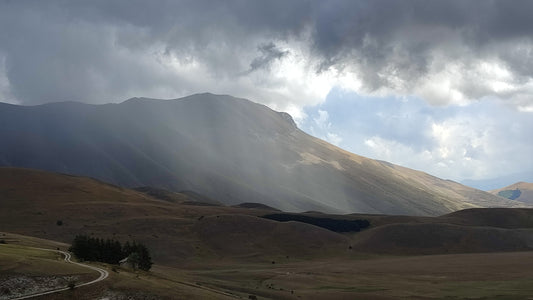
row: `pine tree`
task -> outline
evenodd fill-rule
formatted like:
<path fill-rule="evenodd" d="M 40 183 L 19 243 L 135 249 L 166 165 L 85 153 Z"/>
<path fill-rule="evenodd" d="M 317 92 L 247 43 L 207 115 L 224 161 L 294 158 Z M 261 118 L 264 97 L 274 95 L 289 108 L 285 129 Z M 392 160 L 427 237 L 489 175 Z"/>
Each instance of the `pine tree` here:
<path fill-rule="evenodd" d="M 132 243 L 126 242 L 123 247 L 119 241 L 111 239 L 106 239 L 90 237 L 83 235 L 77 235 L 74 239 L 72 245 L 69 249 L 79 260 L 98 261 L 113 264 L 118 264 L 121 259 L 128 256 L 128 261 L 133 268 L 137 268 L 146 271 L 150 269 L 153 263 L 148 249 L 144 244 L 133 241 Z"/>
<path fill-rule="evenodd" d="M 148 271 L 151 267 L 153 263 L 151 260 L 151 258 L 148 250 L 147 247 L 142 244 L 138 244 L 138 251 L 140 259 L 139 262 L 139 269 L 146 271 Z"/>

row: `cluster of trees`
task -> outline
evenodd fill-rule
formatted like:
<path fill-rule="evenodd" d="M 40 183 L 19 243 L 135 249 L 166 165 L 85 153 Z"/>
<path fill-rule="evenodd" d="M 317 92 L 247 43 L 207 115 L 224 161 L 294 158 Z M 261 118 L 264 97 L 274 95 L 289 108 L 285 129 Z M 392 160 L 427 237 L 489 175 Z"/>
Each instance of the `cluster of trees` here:
<path fill-rule="evenodd" d="M 498 195 L 511 200 L 514 200 L 520 197 L 521 195 L 521 190 L 519 190 L 518 188 L 514 190 L 506 190 L 498 192 Z"/>
<path fill-rule="evenodd" d="M 314 225 L 320 227 L 333 231 L 338 232 L 348 232 L 359 231 L 362 229 L 367 228 L 370 224 L 368 220 L 349 220 L 343 219 L 321 218 L 303 215 L 289 214 L 271 214 L 263 216 L 263 218 L 284 222 L 291 221 L 296 221 Z"/>
<path fill-rule="evenodd" d="M 119 262 L 125 258 L 132 268 L 148 271 L 152 265 L 151 257 L 148 248 L 144 245 L 135 241 L 131 243 L 127 241 L 123 246 L 119 241 L 111 239 L 106 239 L 90 237 L 85 235 L 77 235 L 72 243 L 72 245 L 69 249 L 79 260 L 96 261 L 112 264 L 119 264 Z"/>

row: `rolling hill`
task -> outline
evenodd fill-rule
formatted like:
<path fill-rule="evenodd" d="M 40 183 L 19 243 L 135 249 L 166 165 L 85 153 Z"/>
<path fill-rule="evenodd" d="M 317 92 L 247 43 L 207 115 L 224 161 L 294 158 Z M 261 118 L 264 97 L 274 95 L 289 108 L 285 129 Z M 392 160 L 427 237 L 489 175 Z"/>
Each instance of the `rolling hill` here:
<path fill-rule="evenodd" d="M 197 194 L 175 193 L 144 187 L 141 192 L 113 185 L 90 178 L 25 169 L 0 167 L 0 239 L 8 245 L 0 245 L 0 266 L 0 278 L 9 278 L 1 283 L 11 282 L 13 277 L 41 276 L 44 267 L 48 276 L 76 275 L 77 270 L 51 269 L 55 265 L 37 252 L 37 257 L 18 245 L 23 245 L 66 249 L 76 233 L 125 241 L 138 240 L 150 248 L 155 265 L 149 273 L 132 272 L 120 267 L 101 266 L 108 269 L 110 278 L 94 287 L 58 295 L 56 299 L 91 299 L 135 295 L 144 299 L 175 299 L 176 295 L 188 299 L 246 298 L 254 294 L 259 299 L 395 299 L 398 294 L 421 298 L 468 298 L 481 292 L 487 298 L 496 298 L 505 295 L 510 299 L 524 299 L 531 294 L 533 245 L 533 208 L 479 208 L 463 210 L 437 217 L 364 214 L 336 215 L 313 212 L 293 215 L 334 220 L 368 220 L 371 226 L 359 232 L 339 233 L 302 222 L 279 222 L 262 218 L 269 214 L 290 214 L 266 209 L 261 205 L 247 203 L 240 207 L 195 205 Z M 8 285 L 9 292 L 16 292 L 19 285 Z"/>
<path fill-rule="evenodd" d="M 244 256 L 257 257 L 269 257 L 276 255 L 300 256 L 305 255 L 319 256 L 331 253 L 342 253 L 349 244 L 347 237 L 327 230 L 303 223 L 282 223 L 257 217 L 273 211 L 263 208 L 214 206 L 196 205 L 196 201 L 185 194 L 177 193 L 173 196 L 183 201 L 171 201 L 158 199 L 141 192 L 112 185 L 90 178 L 25 169 L 0 167 L 0 227 L 2 231 L 31 236 L 68 243 L 78 234 L 92 235 L 123 240 L 138 240 L 150 246 L 156 263 L 175 265 L 189 260 Z"/>
<path fill-rule="evenodd" d="M 69 243 L 78 233 L 127 240 L 136 239 L 152 247 L 156 263 L 175 265 L 188 261 L 212 259 L 223 257 L 265 259 L 278 256 L 303 257 L 345 256 L 350 245 L 359 251 L 410 254 L 425 254 L 533 250 L 533 209 L 523 208 L 485 208 L 467 209 L 436 217 L 355 214 L 347 215 L 331 215 L 313 212 L 302 214 L 303 219 L 318 218 L 349 220 L 369 220 L 370 227 L 359 232 L 343 234 L 302 222 L 280 222 L 261 217 L 274 213 L 288 214 L 267 209 L 263 206 L 246 204 L 234 206 L 197 205 L 187 194 L 173 193 L 173 201 L 158 199 L 142 192 L 112 185 L 90 178 L 25 169 L 0 167 L 0 228 L 4 231 Z"/>
<path fill-rule="evenodd" d="M 32 168 L 91 177 L 125 187 L 147 186 L 174 191 L 193 191 L 206 198 L 229 205 L 247 202 L 260 203 L 286 211 L 320 211 L 334 213 L 376 213 L 418 215 L 438 215 L 466 208 L 481 207 L 516 207 L 524 203 L 496 196 L 421 172 L 355 155 L 309 135 L 298 129 L 290 116 L 244 99 L 210 94 L 199 94 L 175 100 L 162 100 L 134 98 L 119 104 L 93 105 L 69 102 L 47 104 L 36 106 L 21 106 L 0 104 L 0 166 Z"/>
<path fill-rule="evenodd" d="M 522 182 L 518 182 L 509 186 L 499 189 L 489 191 L 490 193 L 509 199 L 529 204 L 533 204 L 533 183 Z"/>

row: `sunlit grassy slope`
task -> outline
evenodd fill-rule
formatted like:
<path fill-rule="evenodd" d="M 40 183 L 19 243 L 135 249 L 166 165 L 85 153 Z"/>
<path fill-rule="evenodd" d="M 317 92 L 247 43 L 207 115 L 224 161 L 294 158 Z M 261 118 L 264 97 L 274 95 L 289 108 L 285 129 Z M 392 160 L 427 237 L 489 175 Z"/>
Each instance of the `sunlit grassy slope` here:
<path fill-rule="evenodd" d="M 490 193 L 521 202 L 531 204 L 533 204 L 533 183 L 519 182 L 512 185 L 499 189 L 490 191 Z"/>

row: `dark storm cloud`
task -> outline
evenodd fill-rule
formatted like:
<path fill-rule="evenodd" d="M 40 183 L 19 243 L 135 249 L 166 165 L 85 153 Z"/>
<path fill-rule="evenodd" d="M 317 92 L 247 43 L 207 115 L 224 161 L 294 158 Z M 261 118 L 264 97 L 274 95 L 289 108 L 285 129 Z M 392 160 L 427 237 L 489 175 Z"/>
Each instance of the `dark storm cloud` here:
<path fill-rule="evenodd" d="M 310 65 L 319 74 L 331 68 L 355 74 L 368 92 L 384 89 L 406 94 L 419 94 L 430 102 L 445 103 L 448 95 L 432 86 L 432 82 L 451 72 L 449 87 L 458 98 L 475 99 L 493 95 L 515 101 L 517 105 L 527 105 L 531 95 L 533 34 L 533 1 L 395 1 L 391 0 L 353 1 L 106 1 L 4 1 L 0 2 L 0 52 L 9 94 L 25 104 L 62 100 L 79 100 L 97 102 L 120 100 L 132 96 L 169 96 L 217 88 L 223 91 L 235 89 L 234 94 L 253 94 L 254 86 L 232 80 L 246 72 L 269 67 L 273 61 L 281 61 L 292 52 L 279 44 L 298 42 L 308 48 Z M 505 78 L 496 78 L 508 88 L 495 91 L 490 81 L 495 64 L 509 73 Z M 277 89 L 293 83 L 277 81 L 267 86 Z M 479 64 L 484 61 L 490 62 L 489 69 Z M 473 84 L 472 78 L 478 78 L 482 83 Z"/>
<path fill-rule="evenodd" d="M 250 72 L 254 71 L 261 68 L 268 68 L 273 61 L 281 59 L 289 53 L 289 51 L 279 49 L 275 44 L 271 42 L 271 43 L 261 45 L 257 48 L 261 52 L 261 56 L 257 57 L 251 62 L 250 67 Z"/>
<path fill-rule="evenodd" d="M 322 68 L 338 65 L 350 67 L 356 65 L 366 89 L 373 90 L 385 87 L 403 90 L 409 92 L 424 84 L 424 77 L 436 74 L 440 68 L 456 64 L 461 69 L 475 69 L 481 60 L 490 61 L 510 70 L 513 78 L 507 80 L 512 85 L 518 84 L 518 90 L 524 82 L 530 80 L 533 75 L 533 69 L 523 66 L 531 64 L 533 21 L 529 13 L 533 8 L 533 2 L 529 1 L 392 1 L 383 0 L 366 2 L 344 1 L 331 6 L 326 1 L 315 17 L 313 40 L 314 49 L 322 57 L 324 64 Z M 493 94 L 492 87 L 484 83 L 477 87 L 471 86 L 470 78 L 465 78 L 453 86 L 468 99 L 476 99 Z M 475 77 L 479 81 L 484 81 L 489 75 L 471 71 L 466 76 Z M 510 96 L 500 92 L 499 96 Z"/>

